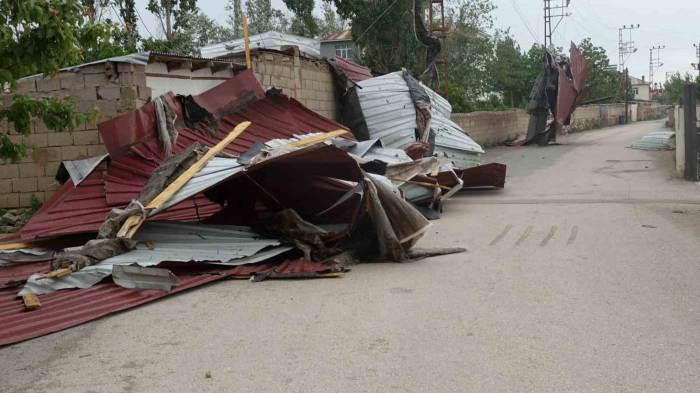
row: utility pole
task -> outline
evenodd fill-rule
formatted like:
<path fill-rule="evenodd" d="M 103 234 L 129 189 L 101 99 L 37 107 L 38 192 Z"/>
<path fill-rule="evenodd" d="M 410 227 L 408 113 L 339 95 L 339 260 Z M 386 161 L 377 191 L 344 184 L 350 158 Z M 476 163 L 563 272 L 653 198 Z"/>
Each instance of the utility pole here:
<path fill-rule="evenodd" d="M 654 74 L 663 64 L 661 61 L 661 49 L 665 49 L 665 45 L 663 46 L 654 46 L 650 49 L 649 72 L 649 81 L 650 87 L 653 87 L 654 81 Z M 656 55 L 654 55 L 654 51 L 656 51 Z"/>
<path fill-rule="evenodd" d="M 630 84 L 629 81 L 629 73 L 627 68 L 625 68 L 624 71 L 624 94 L 625 110 L 624 123 L 627 124 L 629 123 L 629 99 L 628 101 Z"/>
<path fill-rule="evenodd" d="M 619 47 L 618 45 L 619 54 L 618 69 L 621 73 L 625 70 L 624 64 L 627 60 L 628 56 L 634 53 L 638 50 L 635 46 L 635 43 L 632 39 L 632 30 L 639 29 L 640 25 L 638 23 L 636 26 L 632 25 L 629 26 L 623 25 L 623 27 L 619 29 Z M 629 34 L 627 40 L 625 40 L 624 33 L 626 30 Z"/>
<path fill-rule="evenodd" d="M 567 11 L 571 1 L 572 0 L 544 0 L 544 49 L 552 47 L 552 36 L 564 18 L 572 14 Z M 557 22 L 553 26 L 553 19 Z"/>
<path fill-rule="evenodd" d="M 695 70 L 696 68 L 698 71 L 699 77 L 700 75 L 700 44 L 693 44 L 696 50 L 696 58 L 698 59 L 698 63 L 691 63 L 691 64 Z"/>

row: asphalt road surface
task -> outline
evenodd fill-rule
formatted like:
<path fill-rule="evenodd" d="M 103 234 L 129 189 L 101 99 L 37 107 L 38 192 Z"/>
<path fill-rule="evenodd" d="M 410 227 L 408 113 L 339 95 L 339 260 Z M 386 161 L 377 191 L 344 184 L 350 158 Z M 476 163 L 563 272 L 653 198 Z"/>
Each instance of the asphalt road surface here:
<path fill-rule="evenodd" d="M 445 213 L 419 246 L 466 246 L 470 252 L 404 264 L 361 264 L 343 278 L 302 281 L 224 281 L 55 334 L 0 349 L 0 392 L 661 392 L 700 392 L 700 185 L 673 178 L 673 152 L 647 152 L 626 148 L 635 138 L 664 127 L 661 122 L 646 122 L 562 137 L 560 146 L 492 149 L 485 159 L 508 163 L 509 176 L 505 190 L 461 194 L 445 205 Z"/>

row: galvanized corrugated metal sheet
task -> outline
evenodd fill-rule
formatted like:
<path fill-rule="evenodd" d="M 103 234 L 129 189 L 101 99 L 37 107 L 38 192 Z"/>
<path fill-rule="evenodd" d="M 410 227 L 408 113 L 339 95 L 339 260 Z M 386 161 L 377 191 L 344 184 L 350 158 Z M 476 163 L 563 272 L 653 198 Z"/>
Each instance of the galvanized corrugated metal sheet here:
<path fill-rule="evenodd" d="M 142 242 L 132 251 L 106 259 L 95 265 L 88 266 L 67 276 L 55 279 L 47 279 L 36 273 L 30 277 L 19 295 L 26 293 L 45 294 L 64 289 L 81 288 L 89 288 L 112 274 L 114 265 L 138 265 L 144 267 L 155 266 L 163 262 L 209 262 L 216 264 L 231 266 L 260 262 L 269 259 L 294 248 L 287 246 L 281 246 L 279 239 L 263 238 L 247 227 L 201 225 L 173 222 L 147 222 L 136 235 L 136 239 Z M 259 253 L 266 248 L 265 252 Z"/>
<path fill-rule="evenodd" d="M 400 71 L 359 82 L 357 92 L 361 108 L 369 131 L 372 138 L 379 138 L 385 147 L 401 148 L 415 141 L 416 115 L 415 108 L 406 83 Z M 485 151 L 465 133 L 457 124 L 450 120 L 451 106 L 448 101 L 424 85 L 422 86 L 431 98 L 431 128 L 436 132 L 435 153 L 440 156 L 450 157 L 458 167 L 465 168 L 480 164 L 480 155 Z"/>
<path fill-rule="evenodd" d="M 383 146 L 400 148 L 415 141 L 416 115 L 414 105 L 410 97 L 408 88 L 400 72 L 397 72 L 365 80 L 358 83 L 357 93 L 364 118 L 372 139 L 379 138 Z"/>
<path fill-rule="evenodd" d="M 320 58 L 320 41 L 316 39 L 312 39 L 291 34 L 272 31 L 249 36 L 249 45 L 250 49 L 264 49 L 281 50 L 287 46 L 297 46 L 302 53 L 308 57 Z M 244 43 L 243 38 L 216 44 L 208 45 L 201 48 L 202 56 L 212 58 L 224 57 L 228 55 L 244 52 Z"/>
<path fill-rule="evenodd" d="M 197 173 L 174 195 L 158 208 L 153 210 L 149 215 L 152 216 L 190 198 L 199 193 L 204 191 L 239 172 L 243 171 L 246 168 L 235 159 L 214 157 Z"/>
<path fill-rule="evenodd" d="M 675 132 L 671 131 L 657 131 L 648 134 L 636 141 L 632 143 L 631 147 L 635 149 L 644 150 L 671 150 L 675 149 Z"/>
<path fill-rule="evenodd" d="M 273 238 L 265 238 L 254 232 L 250 228 L 225 225 L 202 225 L 167 222 L 148 222 L 136 233 L 136 238 L 145 243 L 139 244 L 135 250 L 104 260 L 100 264 L 137 264 L 141 266 L 153 266 L 165 261 L 174 262 L 217 262 L 228 265 L 237 265 L 256 262 L 260 261 L 246 258 L 254 255 L 266 248 L 281 245 L 280 240 Z M 276 254 L 271 255 L 267 254 L 263 260 L 292 249 L 292 247 L 276 247 Z"/>

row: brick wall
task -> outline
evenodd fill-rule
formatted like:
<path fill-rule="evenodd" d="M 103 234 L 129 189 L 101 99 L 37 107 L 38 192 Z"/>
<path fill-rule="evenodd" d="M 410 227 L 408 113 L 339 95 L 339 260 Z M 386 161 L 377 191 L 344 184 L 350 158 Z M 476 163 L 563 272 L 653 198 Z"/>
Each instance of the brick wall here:
<path fill-rule="evenodd" d="M 33 129 L 31 135 L 21 136 L 13 132 L 11 126 L 7 124 L 0 125 L 0 132 L 9 132 L 12 140 L 17 142 L 22 141 L 27 147 L 28 156 L 17 163 L 3 162 L 0 166 L 0 208 L 29 207 L 33 196 L 43 203 L 60 185 L 53 179 L 59 164 L 62 160 L 73 160 L 104 154 L 105 150 L 98 134 L 96 124 L 112 118 L 121 113 L 132 110 L 146 102 L 152 93 L 145 83 L 144 66 L 108 63 L 83 67 L 75 72 L 62 72 L 53 78 L 29 77 L 18 82 L 18 91 L 36 97 L 56 96 L 60 97 L 71 96 L 75 101 L 79 111 L 84 112 L 97 107 L 99 112 L 97 121 L 83 126 L 72 132 L 57 133 L 48 130 L 41 120 L 35 119 L 32 124 Z"/>
<path fill-rule="evenodd" d="M 524 110 L 517 109 L 508 111 L 490 112 L 455 113 L 451 115 L 451 119 L 467 131 L 471 138 L 483 146 L 491 146 L 501 144 L 507 141 L 516 139 L 527 132 L 529 116 Z"/>
<path fill-rule="evenodd" d="M 336 117 L 333 77 L 329 67 L 325 61 L 303 58 L 297 54 L 293 55 L 270 52 L 258 52 L 253 55 L 252 62 L 253 69 L 258 80 L 266 89 L 273 87 L 282 89 L 284 94 L 296 99 L 315 112 L 334 121 Z"/>

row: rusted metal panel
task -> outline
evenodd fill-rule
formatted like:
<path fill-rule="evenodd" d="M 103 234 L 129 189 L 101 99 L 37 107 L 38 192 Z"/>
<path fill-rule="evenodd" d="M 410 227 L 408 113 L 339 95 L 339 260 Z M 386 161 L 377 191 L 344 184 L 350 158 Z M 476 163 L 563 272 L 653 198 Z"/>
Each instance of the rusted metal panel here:
<path fill-rule="evenodd" d="M 345 59 L 338 57 L 330 60 L 334 62 L 337 66 L 341 68 L 348 78 L 350 78 L 354 82 L 359 82 L 368 79 L 373 78 L 373 76 L 370 69 Z"/>
<path fill-rule="evenodd" d="M 172 269 L 180 281 L 179 285 L 169 292 L 157 290 L 131 289 L 122 288 L 112 283 L 101 283 L 86 289 L 60 291 L 40 296 L 42 307 L 30 312 L 25 311 L 22 300 L 16 297 L 16 288 L 0 288 L 0 347 L 63 330 L 120 311 L 128 309 L 180 292 L 228 277 L 246 277 L 254 274 L 275 273 L 277 277 L 302 273 L 313 274 L 336 271 L 336 266 L 310 262 L 301 259 L 278 262 L 268 262 L 239 266 L 227 269 L 214 269 L 201 267 Z"/>

